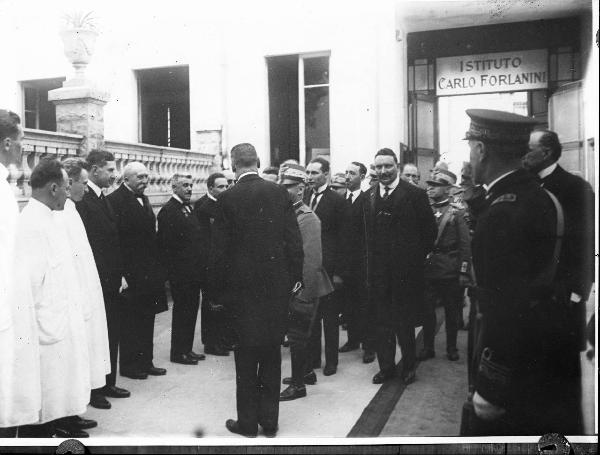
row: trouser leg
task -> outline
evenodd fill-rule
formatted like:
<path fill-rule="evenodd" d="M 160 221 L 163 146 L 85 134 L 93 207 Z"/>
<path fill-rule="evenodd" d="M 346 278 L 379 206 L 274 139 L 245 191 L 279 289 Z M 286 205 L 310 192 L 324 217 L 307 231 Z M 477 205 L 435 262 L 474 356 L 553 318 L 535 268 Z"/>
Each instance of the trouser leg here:
<path fill-rule="evenodd" d="M 320 305 L 323 309 L 323 326 L 325 346 L 325 361 L 326 365 L 335 367 L 338 363 L 339 333 L 339 324 L 338 317 L 339 313 L 338 308 L 336 291 L 321 300 Z"/>
<path fill-rule="evenodd" d="M 140 342 L 143 361 L 144 368 L 149 368 L 153 366 L 153 341 L 154 331 L 155 313 L 150 314 L 144 314 L 140 321 L 141 330 L 140 333 Z"/>
<path fill-rule="evenodd" d="M 409 313 L 401 317 L 396 326 L 397 327 L 396 332 L 402 355 L 403 371 L 414 369 L 416 364 L 416 344 L 413 319 Z"/>
<path fill-rule="evenodd" d="M 322 323 L 323 315 L 321 305 L 320 305 L 318 310 L 316 316 L 312 329 L 309 342 L 309 355 L 312 368 L 319 368 L 321 365 L 321 354 L 322 350 L 321 343 Z M 324 301 L 321 299 L 321 303 Z"/>
<path fill-rule="evenodd" d="M 250 433 L 256 433 L 258 428 L 259 385 L 257 373 L 259 361 L 259 356 L 255 347 L 239 347 L 234 350 L 234 355 L 236 371 L 236 401 L 238 418 L 238 422 L 242 431 Z"/>
<path fill-rule="evenodd" d="M 395 355 L 396 337 L 393 329 L 386 326 L 380 325 L 376 327 L 377 355 L 380 371 L 391 372 L 395 370 Z"/>
<path fill-rule="evenodd" d="M 436 312 L 435 305 L 437 293 L 432 282 L 428 282 L 425 289 L 423 319 L 423 335 L 424 347 L 429 350 L 434 351 L 434 346 L 435 330 L 437 322 L 436 319 Z"/>
<path fill-rule="evenodd" d="M 304 375 L 309 371 L 308 346 L 310 327 L 310 319 L 303 315 L 292 313 L 289 319 L 288 339 L 290 343 L 290 348 L 292 375 L 292 379 L 296 385 L 304 385 Z"/>
<path fill-rule="evenodd" d="M 457 335 L 459 323 L 459 314 L 462 310 L 462 298 L 461 289 L 458 283 L 445 283 L 440 289 L 440 293 L 443 299 L 445 311 L 446 327 L 446 349 L 448 353 L 457 351 Z"/>
<path fill-rule="evenodd" d="M 123 303 L 121 331 L 120 354 L 119 362 L 121 370 L 126 369 L 130 369 L 142 368 L 139 364 L 141 350 L 139 342 L 139 323 L 137 311 L 137 307 L 133 300 L 133 296 L 129 295 Z"/>
<path fill-rule="evenodd" d="M 171 290 L 174 302 L 173 307 L 171 350 L 171 355 L 188 354 L 192 349 L 196 322 L 199 305 L 199 293 L 200 291 L 198 283 L 188 282 L 183 283 L 171 282 Z"/>
<path fill-rule="evenodd" d="M 105 300 L 105 309 L 107 320 L 107 326 L 111 368 L 111 372 L 106 375 L 106 385 L 111 386 L 115 386 L 116 382 L 116 377 L 118 365 L 117 365 L 121 335 L 122 315 L 122 307 L 118 295 Z"/>
<path fill-rule="evenodd" d="M 258 369 L 259 401 L 258 421 L 263 428 L 270 430 L 274 430 L 278 427 L 279 404 L 281 373 L 281 349 L 278 344 L 273 346 L 268 346 L 260 347 L 260 355 Z"/>

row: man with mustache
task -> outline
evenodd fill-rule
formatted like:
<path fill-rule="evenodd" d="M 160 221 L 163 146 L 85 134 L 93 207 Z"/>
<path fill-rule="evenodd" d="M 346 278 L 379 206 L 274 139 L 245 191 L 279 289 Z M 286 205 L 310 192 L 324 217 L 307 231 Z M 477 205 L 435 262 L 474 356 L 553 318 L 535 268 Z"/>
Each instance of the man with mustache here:
<path fill-rule="evenodd" d="M 204 360 L 205 355 L 192 352 L 195 328 L 199 305 L 201 281 L 204 275 L 203 271 L 204 258 L 207 253 L 203 247 L 202 234 L 200 223 L 197 217 L 193 216 L 190 202 L 193 184 L 191 175 L 175 174 L 172 179 L 173 196 L 161 209 L 157 216 L 158 224 L 157 236 L 159 245 L 160 255 L 167 269 L 171 292 L 173 299 L 173 308 L 170 362 L 196 366 L 199 360 Z"/>

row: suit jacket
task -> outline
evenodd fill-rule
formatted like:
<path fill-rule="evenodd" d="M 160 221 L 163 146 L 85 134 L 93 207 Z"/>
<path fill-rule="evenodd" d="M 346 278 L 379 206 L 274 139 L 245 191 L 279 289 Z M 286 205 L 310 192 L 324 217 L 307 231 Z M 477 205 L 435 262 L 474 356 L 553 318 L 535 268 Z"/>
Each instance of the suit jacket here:
<path fill-rule="evenodd" d="M 204 246 L 200 224 L 197 217 L 193 214 L 190 206 L 188 212 L 183 203 L 172 197 L 160 210 L 157 217 L 158 227 L 157 235 L 160 257 L 167 270 L 169 281 L 187 282 L 202 281 L 204 276 L 206 250 Z"/>
<path fill-rule="evenodd" d="M 359 279 L 363 285 L 366 283 L 366 263 L 367 259 L 366 252 L 365 221 L 363 205 L 368 193 L 362 192 L 351 204 L 346 198 L 339 245 L 338 273 L 345 281 Z"/>
<path fill-rule="evenodd" d="M 321 225 L 323 256 L 323 266 L 331 278 L 336 272 L 336 268 L 339 255 L 338 251 L 345 208 L 345 199 L 327 186 L 314 212 L 319 218 Z M 305 204 L 310 207 L 311 192 L 306 192 L 304 199 Z"/>
<path fill-rule="evenodd" d="M 146 295 L 155 297 L 164 294 L 164 283 L 166 279 L 166 273 L 160 261 L 156 235 L 156 219 L 147 196 L 142 197 L 143 207 L 138 201 L 134 194 L 123 183 L 119 188 L 109 195 L 108 198 L 115 212 L 124 266 L 124 273 L 131 292 L 135 295 Z"/>
<path fill-rule="evenodd" d="M 557 272 L 557 278 L 565 285 L 566 298 L 570 298 L 571 292 L 582 296 L 582 300 L 575 306 L 573 315 L 574 334 L 579 340 L 581 350 L 586 349 L 585 332 L 585 322 L 586 310 L 585 305 L 595 278 L 594 270 L 595 232 L 595 214 L 594 193 L 589 183 L 558 166 L 551 174 L 542 180 L 542 186 L 554 194 L 563 207 L 565 219 L 565 230 L 561 258 Z"/>
<path fill-rule="evenodd" d="M 385 263 L 380 263 L 382 259 L 374 255 L 376 217 L 381 216 L 376 210 L 376 198 L 378 198 L 379 185 L 370 188 L 364 201 L 363 206 L 366 225 L 369 295 L 371 300 L 377 296 L 381 297 L 381 287 L 387 287 L 391 293 L 391 300 L 383 302 L 379 298 L 371 303 L 380 306 L 379 317 L 383 320 L 393 320 L 398 315 L 397 311 L 400 306 L 414 314 L 422 305 L 424 285 L 424 261 L 428 253 L 432 251 L 437 232 L 437 226 L 425 191 L 400 179 L 396 188 L 390 195 L 391 213 L 387 214 L 392 235 Z"/>
<path fill-rule="evenodd" d="M 301 237 L 293 208 L 285 189 L 271 182 L 265 181 L 256 174 L 250 174 L 240 179 L 235 186 L 220 194 L 218 198 L 220 210 L 214 225 L 209 281 L 211 286 L 211 295 L 215 296 L 218 303 L 222 303 L 233 317 L 233 324 L 240 346 L 263 346 L 281 343 L 285 332 L 287 312 L 291 289 L 295 281 L 302 281 L 303 254 Z"/>
<path fill-rule="evenodd" d="M 76 208 L 83 222 L 96 264 L 105 298 L 117 295 L 121 282 L 121 278 L 124 274 L 123 261 L 118 227 L 115 213 L 108 198 L 103 202 L 92 189 L 88 187 L 88 192 L 84 194 L 82 200 L 76 203 Z"/>

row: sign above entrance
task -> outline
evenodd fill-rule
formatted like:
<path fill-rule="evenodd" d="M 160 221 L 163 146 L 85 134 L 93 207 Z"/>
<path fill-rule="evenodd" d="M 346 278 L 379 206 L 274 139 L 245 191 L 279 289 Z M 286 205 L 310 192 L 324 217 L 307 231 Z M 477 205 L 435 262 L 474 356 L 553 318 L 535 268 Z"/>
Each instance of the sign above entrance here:
<path fill-rule="evenodd" d="M 520 51 L 440 58 L 436 59 L 436 92 L 437 96 L 471 94 L 493 92 L 519 91 L 548 88 L 548 54 L 546 49 L 536 50 Z"/>

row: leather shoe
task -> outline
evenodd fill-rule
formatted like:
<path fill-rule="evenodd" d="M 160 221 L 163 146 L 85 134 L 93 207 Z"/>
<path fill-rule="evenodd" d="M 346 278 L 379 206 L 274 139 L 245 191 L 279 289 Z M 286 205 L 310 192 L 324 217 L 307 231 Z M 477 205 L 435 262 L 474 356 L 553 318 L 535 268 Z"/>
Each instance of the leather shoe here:
<path fill-rule="evenodd" d="M 460 359 L 458 352 L 455 350 L 447 352 L 447 356 L 448 360 L 452 361 L 456 361 Z"/>
<path fill-rule="evenodd" d="M 435 352 L 433 349 L 423 348 L 419 353 L 417 357 L 418 361 L 425 361 L 427 360 L 435 357 Z"/>
<path fill-rule="evenodd" d="M 376 355 L 373 351 L 369 351 L 365 350 L 363 354 L 363 363 L 367 364 L 371 363 L 375 360 L 376 356 Z"/>
<path fill-rule="evenodd" d="M 76 429 L 83 430 L 94 428 L 98 426 L 97 421 L 90 419 L 84 419 L 78 416 L 71 416 L 65 418 L 65 423 L 70 427 L 75 427 Z"/>
<path fill-rule="evenodd" d="M 101 393 L 105 396 L 113 398 L 125 398 L 130 397 L 131 393 L 127 390 L 113 385 L 111 386 L 106 385 L 101 389 Z"/>
<path fill-rule="evenodd" d="M 89 404 L 93 407 L 99 409 L 110 409 L 111 407 L 111 403 L 102 395 L 98 393 L 92 393 L 90 397 L 90 402 Z"/>
<path fill-rule="evenodd" d="M 206 356 L 204 354 L 200 354 L 193 352 L 195 351 L 190 351 L 188 354 L 188 356 L 198 361 L 200 361 L 205 360 Z"/>
<path fill-rule="evenodd" d="M 126 377 L 133 379 L 135 379 L 142 380 L 147 379 L 148 374 L 147 373 L 140 370 L 134 369 L 130 370 L 126 369 L 125 370 L 121 369 L 120 374 L 121 376 Z"/>
<path fill-rule="evenodd" d="M 262 431 L 265 437 L 270 438 L 276 437 L 278 431 L 278 427 L 274 428 L 276 429 L 266 428 L 262 427 Z"/>
<path fill-rule="evenodd" d="M 304 378 L 304 384 L 307 385 L 312 385 L 316 384 L 317 380 L 316 372 L 312 371 L 311 372 L 305 375 Z M 293 379 L 290 377 L 284 377 L 282 381 L 283 384 L 287 384 L 288 385 L 293 383 Z"/>
<path fill-rule="evenodd" d="M 227 356 L 229 355 L 229 351 L 222 347 L 218 345 L 205 345 L 204 349 L 204 353 L 206 354 L 218 356 Z"/>
<path fill-rule="evenodd" d="M 279 401 L 289 401 L 294 400 L 300 398 L 306 397 L 307 395 L 305 386 L 299 386 L 294 384 L 290 384 L 285 390 L 280 393 Z"/>
<path fill-rule="evenodd" d="M 388 372 L 384 371 L 380 371 L 374 375 L 372 380 L 373 384 L 382 384 L 388 380 L 393 378 L 397 375 L 394 371 Z"/>
<path fill-rule="evenodd" d="M 257 432 L 251 433 L 245 432 L 241 429 L 239 424 L 238 421 L 232 419 L 228 419 L 225 424 L 226 427 L 230 432 L 242 435 L 242 436 L 249 437 L 253 438 L 257 436 Z"/>
<path fill-rule="evenodd" d="M 323 375 L 326 376 L 330 376 L 336 374 L 337 370 L 337 366 L 326 365 L 323 370 Z"/>
<path fill-rule="evenodd" d="M 354 344 L 346 343 L 338 349 L 338 352 L 342 353 L 349 352 L 356 350 L 360 347 L 359 346 L 358 344 Z"/>
<path fill-rule="evenodd" d="M 69 439 L 73 438 L 77 439 L 84 438 L 89 438 L 89 434 L 85 431 L 74 428 L 66 427 L 61 427 L 59 423 L 59 426 L 55 426 L 54 433 L 52 437 L 57 438 L 65 438 Z"/>
<path fill-rule="evenodd" d="M 416 372 L 413 368 L 402 373 L 402 378 L 403 382 L 407 385 L 415 381 L 416 377 Z"/>
<path fill-rule="evenodd" d="M 199 361 L 191 357 L 187 354 L 180 354 L 178 355 L 171 355 L 170 357 L 170 361 L 174 363 L 184 364 L 185 365 L 197 365 Z M 150 374 L 154 374 L 149 371 L 153 369 L 160 370 L 162 370 L 155 367 L 151 367 L 148 372 Z M 159 375 L 166 374 L 166 369 L 164 373 L 158 373 L 155 375 Z"/>
<path fill-rule="evenodd" d="M 159 376 L 166 375 L 167 371 L 166 369 L 162 368 L 156 367 L 153 365 L 151 365 L 147 370 L 147 374 L 150 375 L 155 376 Z"/>

